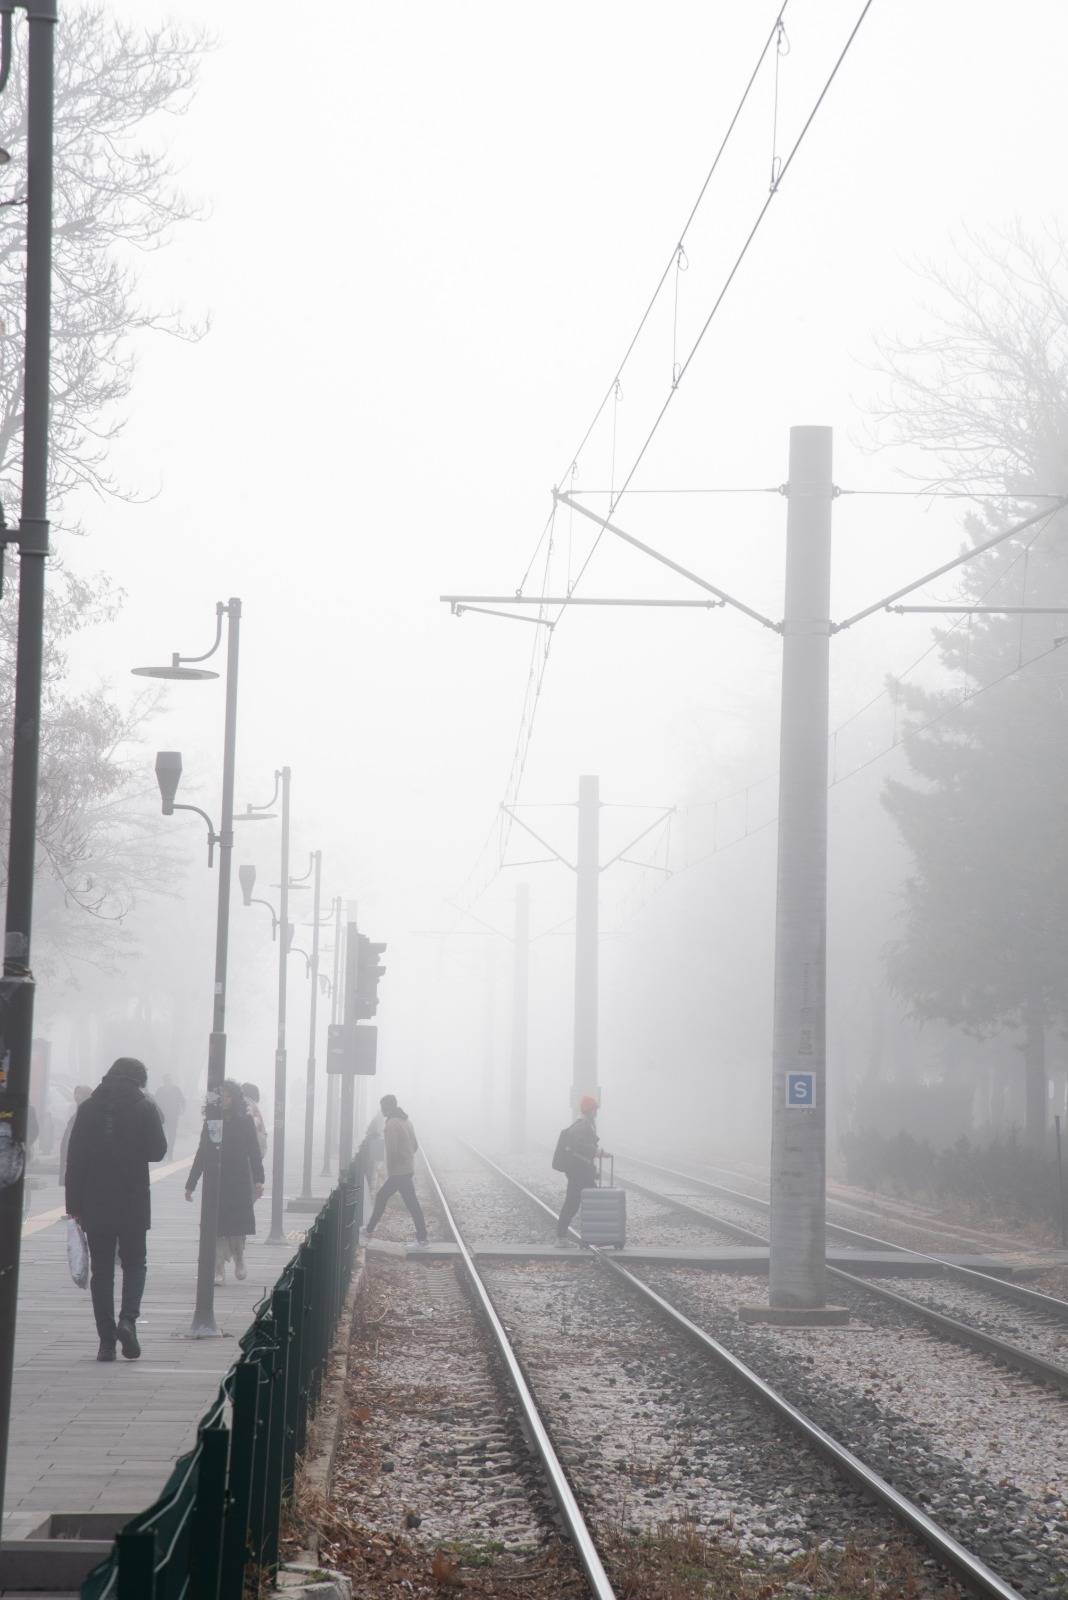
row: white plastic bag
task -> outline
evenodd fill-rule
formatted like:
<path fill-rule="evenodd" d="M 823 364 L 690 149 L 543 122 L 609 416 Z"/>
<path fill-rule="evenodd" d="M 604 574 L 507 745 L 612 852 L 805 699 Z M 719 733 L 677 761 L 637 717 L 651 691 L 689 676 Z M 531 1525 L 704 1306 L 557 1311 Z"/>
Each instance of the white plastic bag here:
<path fill-rule="evenodd" d="M 67 1221 L 67 1256 L 70 1273 L 75 1285 L 83 1290 L 87 1288 L 89 1277 L 89 1255 L 86 1236 L 79 1222 L 68 1216 Z"/>

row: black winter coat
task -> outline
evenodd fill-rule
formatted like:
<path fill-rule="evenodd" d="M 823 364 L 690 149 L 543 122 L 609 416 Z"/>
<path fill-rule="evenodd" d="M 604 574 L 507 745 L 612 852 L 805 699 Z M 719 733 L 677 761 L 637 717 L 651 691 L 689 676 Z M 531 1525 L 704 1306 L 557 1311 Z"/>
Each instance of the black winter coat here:
<path fill-rule="evenodd" d="M 224 1113 L 223 1126 L 217 1232 L 219 1236 L 247 1236 L 256 1232 L 253 1204 L 253 1185 L 264 1183 L 264 1172 L 255 1125 L 246 1110 Z M 211 1147 L 205 1124 L 186 1186 L 187 1191 L 192 1191 L 203 1174 L 206 1156 Z"/>
<path fill-rule="evenodd" d="M 148 1163 L 164 1159 L 168 1146 L 158 1107 L 142 1090 L 127 1082 L 104 1082 L 78 1107 L 67 1148 L 65 1174 L 66 1210 L 88 1227 L 150 1227 L 150 1195 Z"/>

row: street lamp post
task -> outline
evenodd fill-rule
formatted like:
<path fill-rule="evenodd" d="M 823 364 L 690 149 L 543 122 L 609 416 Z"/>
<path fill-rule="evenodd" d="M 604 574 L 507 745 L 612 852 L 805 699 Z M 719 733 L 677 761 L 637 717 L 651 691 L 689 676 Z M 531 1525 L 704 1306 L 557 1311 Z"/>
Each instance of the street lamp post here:
<path fill-rule="evenodd" d="M 311 1196 L 315 1102 L 317 1000 L 319 988 L 320 912 L 321 876 L 321 850 L 314 853 L 314 879 L 310 976 L 311 986 L 303 1159 L 301 1197 L 307 1201 Z"/>
<path fill-rule="evenodd" d="M 27 127 L 26 264 L 22 476 L 19 528 L 0 533 L 0 561 L 5 543 L 18 544 L 20 555 L 14 715 L 11 750 L 11 790 L 3 979 L 0 989 L 0 1511 L 2 1515 L 8 1447 L 22 1218 L 25 1147 L 33 1025 L 34 984 L 31 949 L 43 665 L 44 584 L 49 545 L 48 503 L 49 371 L 51 328 L 52 204 L 55 0 L 23 0 L 29 23 Z M 0 91 L 6 85 L 11 65 L 12 19 L 9 5 L 0 18 Z"/>
<path fill-rule="evenodd" d="M 274 931 L 281 929 L 279 944 L 277 1024 L 274 1084 L 274 1114 L 271 1183 L 271 1229 L 266 1242 L 277 1245 L 286 1243 L 283 1223 L 284 1205 L 287 1052 L 286 1047 L 286 1012 L 288 965 L 292 934 L 289 918 L 289 895 L 291 884 L 289 870 L 291 769 L 286 766 L 275 772 L 275 791 L 265 807 L 248 806 L 238 820 L 250 820 L 258 813 L 267 815 L 281 794 L 281 821 L 280 902 L 277 917 L 269 902 L 254 902 L 251 897 L 251 887 L 255 877 L 254 869 L 242 868 L 240 876 L 246 906 L 255 903 L 266 904 L 271 909 Z"/>
<path fill-rule="evenodd" d="M 342 897 L 335 897 L 332 904 L 332 912 L 334 919 L 333 971 L 331 995 L 331 1025 L 337 1025 L 341 1016 L 342 929 Z M 339 1082 L 337 1074 L 328 1074 L 324 1135 L 322 1175 L 328 1177 L 332 1169 L 331 1155 L 336 1142 L 337 1105 Z"/>
<path fill-rule="evenodd" d="M 217 628 L 215 642 L 206 654 L 198 657 L 172 656 L 170 665 L 133 668 L 135 675 L 182 681 L 216 679 L 219 674 L 197 665 L 213 656 L 221 645 L 224 616 L 227 624 L 222 798 L 218 832 L 207 814 L 198 807 L 174 803 L 183 764 L 179 752 L 158 752 L 155 768 L 165 816 L 181 810 L 193 811 L 207 822 L 209 841 L 209 867 L 218 846 L 219 866 L 213 1016 L 209 1045 L 205 1119 L 209 1136 L 208 1155 L 203 1174 L 196 1296 L 191 1332 L 193 1337 L 221 1336 L 214 1317 L 214 1288 L 222 1126 L 221 1088 L 225 1075 L 226 1051 L 225 1017 L 233 836 L 233 806 L 236 748 L 238 670 L 241 600 L 233 597 L 216 605 Z"/>

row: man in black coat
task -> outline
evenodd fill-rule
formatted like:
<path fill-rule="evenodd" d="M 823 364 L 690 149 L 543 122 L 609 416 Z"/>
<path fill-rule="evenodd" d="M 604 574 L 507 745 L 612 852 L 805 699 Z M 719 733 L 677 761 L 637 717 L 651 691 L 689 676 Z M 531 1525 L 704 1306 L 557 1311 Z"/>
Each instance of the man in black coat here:
<path fill-rule="evenodd" d="M 127 1360 L 141 1355 L 136 1329 L 147 1270 L 147 1232 L 150 1226 L 150 1196 L 148 1163 L 164 1159 L 168 1144 L 159 1109 L 144 1092 L 148 1074 L 143 1063 L 132 1058 L 118 1058 L 108 1070 L 100 1084 L 78 1109 L 67 1150 L 65 1181 L 67 1214 L 79 1221 L 86 1233 L 91 1259 L 91 1296 L 99 1339 L 98 1361 L 114 1361 L 118 1341 Z M 113 1304 L 116 1248 L 122 1268 L 121 1306 L 117 1323 Z"/>

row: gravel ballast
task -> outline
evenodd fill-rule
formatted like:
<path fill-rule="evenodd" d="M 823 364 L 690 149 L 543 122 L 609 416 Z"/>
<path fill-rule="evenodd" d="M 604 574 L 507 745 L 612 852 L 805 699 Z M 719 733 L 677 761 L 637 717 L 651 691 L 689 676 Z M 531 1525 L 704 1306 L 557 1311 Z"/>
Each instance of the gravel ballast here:
<path fill-rule="evenodd" d="M 1068 1596 L 1068 1401 L 1022 1377 L 999 1370 L 983 1357 L 931 1335 L 895 1312 L 873 1307 L 860 1291 L 843 1288 L 843 1297 L 851 1302 L 855 1320 L 845 1329 L 796 1329 L 744 1326 L 737 1318 L 740 1304 L 767 1301 L 766 1279 L 677 1268 L 643 1268 L 637 1274 L 740 1357 L 785 1396 L 923 1508 L 1025 1596 Z"/>

